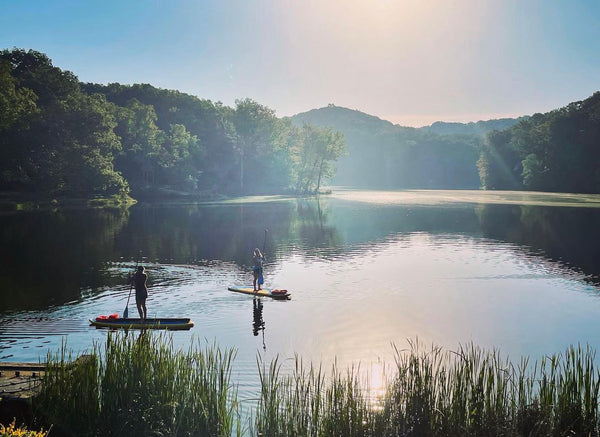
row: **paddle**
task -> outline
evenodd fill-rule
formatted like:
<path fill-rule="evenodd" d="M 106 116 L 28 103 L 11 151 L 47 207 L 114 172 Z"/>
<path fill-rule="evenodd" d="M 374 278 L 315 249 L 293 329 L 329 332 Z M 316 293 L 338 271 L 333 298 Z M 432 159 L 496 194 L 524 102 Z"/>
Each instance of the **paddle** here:
<path fill-rule="evenodd" d="M 263 244 L 263 249 L 262 253 L 263 259 L 264 260 L 266 244 L 267 235 L 268 229 L 265 229 L 265 234 Z M 262 268 L 261 269 L 259 274 L 258 283 L 260 285 L 262 285 L 264 282 Z"/>
<path fill-rule="evenodd" d="M 268 229 L 265 229 L 265 233 L 263 245 L 263 249 L 262 254 L 263 252 L 263 258 L 264 256 L 265 249 L 266 247 L 266 242 Z"/>
<path fill-rule="evenodd" d="M 133 280 L 131 280 L 129 294 L 124 312 L 123 313 L 123 318 L 128 318 L 128 304 L 130 299 L 131 293 L 133 286 L 133 282 L 134 282 L 133 278 L 129 278 Z M 138 260 L 136 260 L 136 266 L 134 274 L 137 272 Z"/>

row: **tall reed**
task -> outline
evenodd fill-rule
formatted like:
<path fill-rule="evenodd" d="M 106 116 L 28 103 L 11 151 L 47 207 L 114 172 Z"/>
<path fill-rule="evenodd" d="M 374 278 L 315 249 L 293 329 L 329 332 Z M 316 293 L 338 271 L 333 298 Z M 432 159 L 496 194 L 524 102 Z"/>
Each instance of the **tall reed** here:
<path fill-rule="evenodd" d="M 111 335 L 103 347 L 96 344 L 90 358 L 74 368 L 65 347 L 51 358 L 41 393 L 35 401 L 36 411 L 49 417 L 52 423 L 81 436 L 144 436 L 156 431 L 166 436 L 219 436 L 242 435 L 323 437 L 328 436 L 360 437 L 381 436 L 600 436 L 600 374 L 596 366 L 596 353 L 591 347 L 572 346 L 563 353 L 548 356 L 534 362 L 525 357 L 515 364 L 495 350 L 489 351 L 470 345 L 451 351 L 413 341 L 407 350 L 394 347 L 395 361 L 384 382 L 386 389 L 382 399 L 374 401 L 370 393 L 369 380 L 359 366 L 340 368 L 335 362 L 329 372 L 296 356 L 289 371 L 277 357 L 269 363 L 257 362 L 260 392 L 247 429 L 241 430 L 236 387 L 231 384 L 231 366 L 236 354 L 230 350 L 222 351 L 214 344 L 201 349 L 195 343 L 187 351 L 175 350 L 171 338 L 164 335 Z"/>
<path fill-rule="evenodd" d="M 425 436 L 559 436 L 567 435 L 598 436 L 600 431 L 598 418 L 599 374 L 595 367 L 595 353 L 589 348 L 571 347 L 563 354 L 557 354 L 530 365 L 526 357 L 516 367 L 507 359 L 502 360 L 497 351 L 484 351 L 472 345 L 460 348 L 457 352 L 445 351 L 434 347 L 424 352 L 416 342 L 409 351 L 396 351 L 397 372 L 389 387 L 381 420 L 385 427 L 384 435 Z"/>
<path fill-rule="evenodd" d="M 387 391 L 381 404 L 374 404 L 368 395 L 369 389 L 356 366 L 341 372 L 335 363 L 327 375 L 319 367 L 307 366 L 296 356 L 294 371 L 282 375 L 278 358 L 268 365 L 258 362 L 262 390 L 255 415 L 253 435 L 274 436 L 432 436 L 599 436 L 600 432 L 598 411 L 599 405 L 600 377 L 595 365 L 595 353 L 589 348 L 571 347 L 563 354 L 552 355 L 532 364 L 524 357 L 516 367 L 496 350 L 488 351 L 468 345 L 451 352 L 438 347 L 425 348 L 415 340 L 406 351 L 395 348 L 395 369 L 386 381 Z"/>
<path fill-rule="evenodd" d="M 261 394 L 258 404 L 252 434 L 266 436 L 309 436 L 313 437 L 326 436 L 361 436 L 378 435 L 373 433 L 377 423 L 375 419 L 375 409 L 370 405 L 367 382 L 360 378 L 359 368 L 354 367 L 341 371 L 335 362 L 327 376 L 320 367 L 315 367 L 311 364 L 307 367 L 299 357 L 295 356 L 295 365 L 291 374 L 281 374 L 281 366 L 277 357 L 267 366 L 259 361 L 259 374 L 261 385 Z"/>
<path fill-rule="evenodd" d="M 137 335 L 114 334 L 110 333 L 103 348 L 95 343 L 90 359 L 76 366 L 70 366 L 70 358 L 63 347 L 61 354 L 48 356 L 49 364 L 40 394 L 35 401 L 36 410 L 60 426 L 78 435 L 89 436 L 144 436 L 154 432 L 172 436 L 230 436 L 235 433 L 241 434 L 237 409 L 237 392 L 231 381 L 231 366 L 235 353 L 231 350 L 223 351 L 214 345 L 202 349 L 195 343 L 186 351 L 174 349 L 171 337 L 164 334 L 157 335 L 145 333 Z"/>

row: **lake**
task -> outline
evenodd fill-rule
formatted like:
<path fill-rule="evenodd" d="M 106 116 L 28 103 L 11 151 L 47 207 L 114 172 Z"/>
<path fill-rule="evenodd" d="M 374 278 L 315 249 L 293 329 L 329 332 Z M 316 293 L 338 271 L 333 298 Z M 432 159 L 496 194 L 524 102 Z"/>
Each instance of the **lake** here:
<path fill-rule="evenodd" d="M 127 275 L 140 260 L 149 274 L 148 316 L 193 318 L 195 328 L 170 334 L 176 346 L 185 347 L 193 341 L 237 349 L 233 379 L 240 384 L 240 400 L 257 397 L 257 359 L 267 362 L 277 356 L 286 366 L 297 355 L 316 364 L 359 365 L 373 375 L 392 362 L 394 345 L 402 350 L 412 341 L 453 349 L 471 343 L 518 360 L 523 354 L 535 358 L 562 351 L 572 344 L 600 345 L 600 196 L 539 193 L 467 191 L 360 191 L 339 189 L 319 198 L 256 197 L 209 203 L 137 204 L 127 210 L 61 209 L 54 211 L 12 211 L 0 213 L 0 361 L 43 361 L 48 351 L 59 351 L 63 342 L 75 353 L 83 353 L 106 338 L 108 331 L 89 327 L 89 317 L 124 311 L 128 293 Z M 265 287 L 289 289 L 293 298 L 287 301 L 261 300 L 227 291 L 229 285 L 251 284 L 252 251 L 256 246 L 265 250 Z M 130 316 L 137 313 L 133 299 L 129 306 Z"/>

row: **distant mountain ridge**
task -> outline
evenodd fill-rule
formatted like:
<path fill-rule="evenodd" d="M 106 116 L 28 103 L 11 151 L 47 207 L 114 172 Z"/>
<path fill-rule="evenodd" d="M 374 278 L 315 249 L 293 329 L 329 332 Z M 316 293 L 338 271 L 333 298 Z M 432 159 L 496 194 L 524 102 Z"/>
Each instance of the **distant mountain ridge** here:
<path fill-rule="evenodd" d="M 379 134 L 382 133 L 393 133 L 399 130 L 411 130 L 415 128 L 401 126 L 375 116 L 356 110 L 329 104 L 328 106 L 311 110 L 291 116 L 290 118 L 296 125 L 300 126 L 304 123 L 307 123 L 319 126 L 336 128 L 343 126 L 365 133 Z"/>
<path fill-rule="evenodd" d="M 441 135 L 457 134 L 462 135 L 484 135 L 493 130 L 504 130 L 513 126 L 521 121 L 529 118 L 529 116 L 522 116 L 517 118 L 504 118 L 498 119 L 482 120 L 475 122 L 462 123 L 456 122 L 446 122 L 438 121 L 428 126 L 421 127 L 420 129 L 435 133 Z"/>
<path fill-rule="evenodd" d="M 383 132 L 387 133 L 412 130 L 417 131 L 429 132 L 440 135 L 476 135 L 480 136 L 494 130 L 503 130 L 513 126 L 521 121 L 529 118 L 529 116 L 523 116 L 516 118 L 507 118 L 484 120 L 465 123 L 436 121 L 430 125 L 417 128 L 403 126 L 360 111 L 330 104 L 325 107 L 310 110 L 290 117 L 295 124 L 309 123 L 313 125 L 334 127 L 350 123 L 357 129 L 364 129 L 368 132 L 379 134 Z"/>
<path fill-rule="evenodd" d="M 338 159 L 336 175 L 330 183 L 336 185 L 344 185 L 357 187 L 390 189 L 405 188 L 432 188 L 476 189 L 481 186 L 476 164 L 482 140 L 481 135 L 440 135 L 428 129 L 401 126 L 362 112 L 330 104 L 326 107 L 312 110 L 292 116 L 291 120 L 296 126 L 301 126 L 305 123 L 321 127 L 328 127 L 343 133 L 347 147 L 347 155 Z"/>

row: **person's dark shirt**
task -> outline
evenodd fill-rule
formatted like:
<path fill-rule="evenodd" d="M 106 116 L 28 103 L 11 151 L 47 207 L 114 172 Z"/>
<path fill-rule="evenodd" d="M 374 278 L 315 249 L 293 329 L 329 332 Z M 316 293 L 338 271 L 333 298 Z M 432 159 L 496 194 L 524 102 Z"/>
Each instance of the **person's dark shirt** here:
<path fill-rule="evenodd" d="M 147 289 L 146 282 L 147 278 L 147 274 L 138 272 L 136 272 L 133 277 L 133 283 L 136 290 L 137 291 L 146 291 Z"/>

